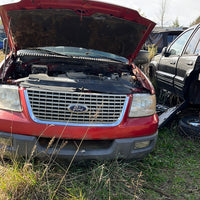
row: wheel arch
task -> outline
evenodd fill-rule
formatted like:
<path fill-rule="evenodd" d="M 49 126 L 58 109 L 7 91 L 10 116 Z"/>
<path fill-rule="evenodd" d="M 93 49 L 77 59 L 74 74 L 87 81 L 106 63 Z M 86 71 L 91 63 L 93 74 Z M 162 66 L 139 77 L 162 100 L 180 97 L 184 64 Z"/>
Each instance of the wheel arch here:
<path fill-rule="evenodd" d="M 149 75 L 150 79 L 153 78 L 157 77 L 156 76 L 157 66 L 158 66 L 157 62 L 153 61 L 151 63 L 150 61 L 149 68 Z"/>
<path fill-rule="evenodd" d="M 194 70 L 185 78 L 184 95 L 184 99 L 188 100 L 191 104 L 200 104 L 200 79 L 199 81 L 200 68 L 198 71 Z"/>

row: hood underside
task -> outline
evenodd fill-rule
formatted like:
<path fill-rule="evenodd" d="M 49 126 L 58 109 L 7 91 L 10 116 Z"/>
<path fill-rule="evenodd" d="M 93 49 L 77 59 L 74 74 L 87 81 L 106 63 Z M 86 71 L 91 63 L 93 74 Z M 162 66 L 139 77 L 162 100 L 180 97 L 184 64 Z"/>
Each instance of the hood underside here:
<path fill-rule="evenodd" d="M 111 53 L 128 58 L 134 59 L 148 35 L 151 31 L 155 24 L 152 22 L 140 16 L 136 11 L 121 7 L 103 3 L 91 1 L 74 0 L 72 5 L 71 1 L 63 1 L 59 0 L 50 2 L 46 0 L 41 1 L 37 0 L 33 1 L 27 0 L 22 0 L 21 2 L 0 7 L 1 16 L 6 32 L 8 32 L 10 23 L 10 34 L 9 41 L 11 48 L 15 50 L 35 47 L 54 46 L 70 46 L 98 50 Z"/>

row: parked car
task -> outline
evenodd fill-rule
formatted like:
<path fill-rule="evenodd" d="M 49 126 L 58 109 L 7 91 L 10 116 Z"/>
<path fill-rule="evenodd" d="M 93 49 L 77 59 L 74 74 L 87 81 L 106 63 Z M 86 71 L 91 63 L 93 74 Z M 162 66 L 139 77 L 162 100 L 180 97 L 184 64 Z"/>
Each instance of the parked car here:
<path fill-rule="evenodd" d="M 147 76 L 149 72 L 149 63 L 154 53 L 157 54 L 162 52 L 163 47 L 167 47 L 175 38 L 183 32 L 185 28 L 179 27 L 177 28 L 173 27 L 169 28 L 163 27 L 154 27 L 154 28 L 150 34 L 149 35 L 143 46 L 143 48 L 138 54 L 134 62 Z M 149 54 L 149 46 L 150 48 L 155 47 L 155 53 L 154 51 Z"/>
<path fill-rule="evenodd" d="M 163 48 L 162 53 L 154 57 L 149 66 L 150 72 L 150 78 L 155 79 L 158 88 L 172 93 L 179 97 L 184 101 L 191 105 L 196 105 L 199 109 L 200 101 L 200 23 L 187 29 L 178 37 L 167 47 Z M 188 116 L 180 121 L 181 130 L 191 136 L 191 135 L 200 137 L 200 124 L 199 113 L 195 116 Z"/>
<path fill-rule="evenodd" d="M 4 38 L 3 37 L 2 38 L 0 34 L 0 49 L 3 49 L 3 42 Z"/>
<path fill-rule="evenodd" d="M 162 89 L 165 89 L 169 91 L 194 104 L 199 104 L 200 102 L 199 78 L 200 68 L 199 62 L 200 58 L 199 54 L 200 50 L 200 31 L 199 27 L 200 25 L 196 25 L 188 29 L 181 34 L 170 46 L 163 48 L 162 53 L 154 57 L 150 64 L 150 68 L 153 68 L 154 74 L 157 82 L 157 86 Z"/>
<path fill-rule="evenodd" d="M 175 39 L 185 30 L 185 28 L 179 27 L 175 28 L 177 27 L 155 27 L 150 34 L 145 42 L 145 47 L 147 50 L 148 45 L 155 45 L 156 48 L 157 46 L 157 53 L 161 53 L 162 49 L 165 47 L 166 47 Z"/>
<path fill-rule="evenodd" d="M 76 154 L 76 159 L 100 159 L 123 158 L 128 159 L 142 157 L 154 149 L 157 137 L 158 118 L 155 112 L 156 104 L 155 91 L 151 83 L 141 71 L 132 63 L 148 35 L 155 25 L 152 21 L 142 17 L 134 10 L 100 2 L 76 0 L 50 0 L 21 0 L 21 2 L 0 6 L 0 14 L 7 34 L 10 21 L 10 28 L 8 41 L 11 51 L 5 63 L 0 65 L 0 75 L 1 79 L 0 92 L 0 145 L 7 144 L 7 150 L 25 156 L 34 153 L 39 157 L 55 154 L 59 157 L 70 159 Z"/>
<path fill-rule="evenodd" d="M 3 49 L 3 41 L 5 37 L 6 39 L 6 36 L 2 25 L 0 25 L 0 49 Z"/>

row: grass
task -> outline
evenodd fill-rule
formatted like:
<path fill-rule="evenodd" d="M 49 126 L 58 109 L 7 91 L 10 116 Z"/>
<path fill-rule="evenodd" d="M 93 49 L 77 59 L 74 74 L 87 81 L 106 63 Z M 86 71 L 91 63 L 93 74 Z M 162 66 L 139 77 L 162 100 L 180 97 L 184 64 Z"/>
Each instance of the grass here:
<path fill-rule="evenodd" d="M 200 146 L 199 141 L 192 141 L 187 138 L 183 138 L 177 134 L 177 128 L 165 129 L 160 130 L 159 139 L 155 151 L 138 164 L 138 168 L 143 171 L 146 182 L 148 185 L 146 188 L 144 195 L 145 199 L 162 199 L 164 195 L 166 198 L 175 199 L 200 199 L 200 172 L 198 169 L 200 165 Z M 158 192 L 157 189 L 161 191 L 162 192 Z M 155 191 L 152 193 L 149 191 Z M 144 167 L 144 162 L 146 164 Z M 150 185 L 152 187 L 147 187 Z M 161 193 L 164 192 L 164 194 Z"/>
<path fill-rule="evenodd" d="M 16 161 L 12 163 L 12 165 L 7 164 L 2 166 L 1 164 L 0 167 L 0 199 L 26 199 L 30 198 L 31 193 L 28 191 L 31 191 L 35 186 L 37 182 L 37 173 L 33 171 L 31 165 L 24 164 L 23 167 L 19 167 L 19 165 Z"/>
<path fill-rule="evenodd" d="M 0 63 L 4 58 L 5 60 L 5 56 L 1 50 L 0 51 Z"/>
<path fill-rule="evenodd" d="M 188 138 L 183 137 L 179 135 L 177 126 L 178 116 L 169 126 L 160 130 L 157 144 L 153 152 L 141 160 L 132 160 L 126 161 L 122 160 L 102 161 L 86 161 L 70 163 L 64 160 L 56 160 L 44 161 L 33 158 L 29 160 L 16 158 L 6 159 L 4 155 L 4 150 L 0 148 L 0 200 L 5 200 L 10 199 L 15 200 L 26 199 L 33 200 L 37 199 L 42 200 L 48 200 L 52 199 L 57 200 L 61 199 L 78 200 L 97 200 L 102 199 L 115 200 L 128 200 L 145 199 L 152 200 L 175 199 L 180 200 L 184 199 L 193 200 L 200 199 L 200 145 L 199 141 L 195 141 Z"/>
<path fill-rule="evenodd" d="M 157 51 L 157 46 L 156 48 L 155 44 L 151 45 L 148 45 L 149 59 L 150 60 L 156 55 Z"/>
<path fill-rule="evenodd" d="M 160 130 L 157 145 L 153 152 L 141 160 L 132 160 L 126 161 L 122 160 L 102 161 L 91 161 L 73 162 L 67 174 L 65 173 L 70 163 L 64 160 L 52 160 L 51 162 L 34 159 L 29 161 L 21 159 L 6 160 L 1 155 L 2 160 L 0 166 L 0 199 L 69 199 L 73 200 L 114 199 L 149 199 L 147 200 L 162 199 L 189 199 L 193 200 L 200 199 L 200 146 L 199 141 L 195 141 L 181 136 L 178 133 L 176 120 L 174 120 L 169 127 Z"/>

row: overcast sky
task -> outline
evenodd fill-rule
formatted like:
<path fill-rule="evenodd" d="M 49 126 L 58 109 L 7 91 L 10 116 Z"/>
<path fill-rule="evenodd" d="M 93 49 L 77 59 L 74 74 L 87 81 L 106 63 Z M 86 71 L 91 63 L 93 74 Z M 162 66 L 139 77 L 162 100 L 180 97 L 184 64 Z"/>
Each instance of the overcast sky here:
<path fill-rule="evenodd" d="M 180 25 L 181 26 L 189 26 L 196 18 L 200 16 L 200 0 L 166 0 L 166 9 L 164 21 L 164 25 L 167 26 L 171 26 L 177 17 Z M 158 24 L 160 26 L 161 7 L 162 0 L 95 0 L 98 1 L 102 1 L 120 5 L 137 10 L 140 9 L 142 14 L 146 17 L 152 20 Z M 10 1 L 12 2 L 15 1 L 20 1 L 18 0 L 0 0 L 0 4 Z"/>
<path fill-rule="evenodd" d="M 200 0 L 167 0 L 166 15 L 165 13 L 164 26 L 168 26 L 172 25 L 176 18 L 178 17 L 179 24 L 182 26 L 189 26 L 196 18 L 200 16 Z M 160 24 L 161 8 L 161 4 L 162 0 L 98 0 L 100 1 L 109 2 L 109 3 L 122 5 L 126 7 L 136 9 L 136 10 L 140 9 L 144 16 L 152 20 L 158 24 L 159 25 Z"/>

